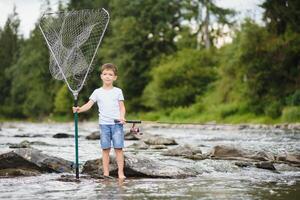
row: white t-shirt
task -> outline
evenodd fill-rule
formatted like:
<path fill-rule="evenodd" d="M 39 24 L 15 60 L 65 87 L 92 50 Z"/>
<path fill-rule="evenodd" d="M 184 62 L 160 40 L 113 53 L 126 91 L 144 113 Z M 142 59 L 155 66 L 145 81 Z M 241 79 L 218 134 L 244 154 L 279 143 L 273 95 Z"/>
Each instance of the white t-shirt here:
<path fill-rule="evenodd" d="M 116 119 L 120 119 L 120 112 L 119 101 L 124 101 L 124 97 L 121 89 L 116 87 L 111 88 L 113 89 L 106 90 L 101 87 L 102 88 L 95 89 L 89 99 L 93 101 L 93 102 L 97 102 L 99 113 L 99 124 L 115 124 L 114 120 Z"/>

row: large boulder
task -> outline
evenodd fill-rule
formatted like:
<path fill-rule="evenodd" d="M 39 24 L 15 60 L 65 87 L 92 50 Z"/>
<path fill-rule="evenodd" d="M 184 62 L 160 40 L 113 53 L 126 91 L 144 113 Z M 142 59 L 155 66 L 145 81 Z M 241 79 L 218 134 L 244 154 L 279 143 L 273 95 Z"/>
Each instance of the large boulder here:
<path fill-rule="evenodd" d="M 11 169 L 17 169 L 22 172 L 22 171 L 26 171 L 30 172 L 34 172 L 36 174 L 48 172 L 54 172 L 58 173 L 65 172 L 72 172 L 73 162 L 68 161 L 57 157 L 49 156 L 36 149 L 28 148 L 22 148 L 6 153 L 0 155 L 0 169 L 5 176 L 12 176 L 17 173 Z M 22 173 L 18 173 L 16 174 L 22 175 Z"/>
<path fill-rule="evenodd" d="M 149 158 L 145 156 L 141 155 L 135 155 L 126 153 L 125 157 L 125 161 L 124 172 L 127 177 L 135 177 L 168 178 L 183 178 L 187 177 L 196 176 L 197 172 L 192 169 L 177 166 L 157 160 L 158 159 Z M 87 161 L 84 166 L 82 172 L 96 177 L 102 174 L 101 159 L 96 159 L 98 160 Z M 110 167 L 110 175 L 117 176 L 117 166 L 114 159 L 112 157 Z"/>

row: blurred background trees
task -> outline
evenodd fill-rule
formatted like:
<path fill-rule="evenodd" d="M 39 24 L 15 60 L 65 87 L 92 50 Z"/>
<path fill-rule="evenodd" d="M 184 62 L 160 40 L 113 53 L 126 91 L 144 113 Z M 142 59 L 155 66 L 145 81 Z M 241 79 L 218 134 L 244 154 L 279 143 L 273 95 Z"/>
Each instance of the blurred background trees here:
<path fill-rule="evenodd" d="M 182 122 L 204 122 L 208 121 L 229 122 L 292 122 L 299 121 L 300 95 L 299 57 L 300 53 L 300 2 L 295 0 L 264 0 L 260 6 L 264 9 L 262 25 L 250 19 L 245 19 L 239 24 L 234 21 L 236 11 L 219 7 L 213 0 L 96 0 L 79 1 L 71 0 L 66 8 L 59 4 L 59 10 L 85 9 L 105 7 L 110 13 L 111 20 L 95 62 L 94 70 L 80 95 L 80 103 L 86 102 L 94 89 L 101 86 L 99 75 L 99 67 L 105 62 L 114 62 L 119 68 L 119 77 L 116 85 L 123 89 L 129 115 L 148 120 L 166 120 Z M 28 118 L 37 119 L 53 116 L 71 117 L 72 97 L 63 83 L 52 79 L 48 70 L 49 54 L 37 25 L 28 38 L 24 39 L 18 32 L 20 20 L 14 9 L 4 26 L 0 28 L 0 88 L 1 92 L 0 105 L 0 118 Z M 96 112 L 84 113 L 81 118 L 96 117 Z M 233 41 L 224 43 L 225 38 L 229 38 Z"/>

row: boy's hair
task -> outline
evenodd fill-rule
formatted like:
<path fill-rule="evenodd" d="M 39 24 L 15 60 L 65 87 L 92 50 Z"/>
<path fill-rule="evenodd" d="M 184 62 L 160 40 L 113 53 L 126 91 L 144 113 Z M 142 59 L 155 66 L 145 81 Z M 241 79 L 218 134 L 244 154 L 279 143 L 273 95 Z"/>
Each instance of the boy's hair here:
<path fill-rule="evenodd" d="M 100 68 L 100 70 L 101 74 L 104 70 L 112 70 L 116 76 L 118 71 L 118 70 L 116 65 L 115 65 L 111 63 L 107 63 L 103 64 Z"/>

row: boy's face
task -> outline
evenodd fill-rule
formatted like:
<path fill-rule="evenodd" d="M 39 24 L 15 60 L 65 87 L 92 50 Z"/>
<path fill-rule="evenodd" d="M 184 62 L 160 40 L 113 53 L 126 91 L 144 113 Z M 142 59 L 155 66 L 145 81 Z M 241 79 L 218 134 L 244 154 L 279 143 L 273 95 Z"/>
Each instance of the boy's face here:
<path fill-rule="evenodd" d="M 114 71 L 109 69 L 105 69 L 101 74 L 101 78 L 103 82 L 103 84 L 108 85 L 112 85 L 113 83 L 117 78 L 117 77 L 114 72 Z"/>

